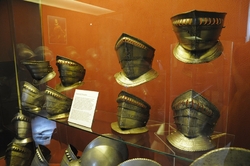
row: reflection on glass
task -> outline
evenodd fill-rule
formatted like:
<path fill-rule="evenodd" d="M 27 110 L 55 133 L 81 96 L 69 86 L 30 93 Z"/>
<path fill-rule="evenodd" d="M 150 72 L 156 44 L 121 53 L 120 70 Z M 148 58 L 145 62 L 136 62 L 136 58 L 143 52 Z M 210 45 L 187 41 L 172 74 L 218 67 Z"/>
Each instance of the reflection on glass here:
<path fill-rule="evenodd" d="M 56 122 L 52 121 L 49 120 L 41 117 L 34 117 L 36 118 L 32 119 L 31 126 L 32 124 L 32 132 L 33 138 L 37 146 L 38 144 L 42 145 L 46 145 L 50 144 L 50 141 L 55 128 L 56 128 Z"/>

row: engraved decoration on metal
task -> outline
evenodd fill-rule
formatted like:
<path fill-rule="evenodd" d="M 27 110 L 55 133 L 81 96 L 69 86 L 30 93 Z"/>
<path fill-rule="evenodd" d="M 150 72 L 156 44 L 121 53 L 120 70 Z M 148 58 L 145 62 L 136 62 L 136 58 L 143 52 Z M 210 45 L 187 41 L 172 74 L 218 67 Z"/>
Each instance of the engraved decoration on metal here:
<path fill-rule="evenodd" d="M 117 110 L 118 108 L 117 117 L 117 123 L 115 124 L 111 124 L 112 129 L 119 133 L 124 134 L 129 134 L 138 133 L 142 133 L 147 131 L 146 127 L 145 127 L 149 119 L 151 106 L 146 102 L 138 97 L 134 95 L 124 91 L 121 91 L 118 96 L 117 101 L 118 105 Z M 114 125 L 118 125 L 117 127 Z M 129 132 L 126 131 L 129 130 Z"/>
<path fill-rule="evenodd" d="M 72 99 L 59 92 L 52 88 L 48 86 L 47 85 L 45 92 L 45 102 L 44 106 L 47 112 L 50 116 L 47 118 L 54 119 L 63 119 L 68 117 L 72 102 Z"/>
<path fill-rule="evenodd" d="M 206 166 L 216 165 L 233 166 L 237 166 L 235 165 L 241 166 L 239 165 L 245 166 L 249 166 L 250 164 L 250 150 L 238 147 L 224 147 L 222 148 L 216 149 L 209 152 L 196 159 L 194 162 L 192 162 L 190 166 L 201 166 L 199 165 Z"/>
<path fill-rule="evenodd" d="M 143 41 L 127 34 L 123 33 L 116 42 L 115 47 L 116 52 L 122 71 L 118 72 L 114 76 L 118 84 L 119 84 L 126 87 L 133 87 L 147 82 L 157 77 L 158 73 L 152 68 L 152 64 L 154 56 L 155 49 Z"/>
<path fill-rule="evenodd" d="M 186 151 L 204 151 L 209 150 L 214 148 L 215 146 L 213 142 L 210 137 L 213 132 L 217 122 L 220 116 L 220 112 L 213 104 L 200 94 L 192 90 L 188 90 L 180 95 L 172 101 L 172 106 L 174 122 L 178 130 L 168 135 L 167 140 L 175 147 L 181 150 Z"/>
<path fill-rule="evenodd" d="M 58 55 L 56 58 L 56 65 L 57 65 L 60 76 L 61 83 L 57 85 L 55 89 L 60 92 L 70 90 L 78 87 L 82 85 L 83 84 L 83 80 L 85 76 L 86 71 L 84 68 L 84 66 L 79 63 L 68 58 L 64 57 Z"/>
<path fill-rule="evenodd" d="M 179 14 L 172 17 L 171 18 L 173 29 L 179 42 L 175 47 L 173 51 L 174 56 L 179 60 L 185 63 L 189 63 L 193 64 L 209 62 L 217 58 L 221 55 L 223 51 L 223 47 L 221 42 L 219 41 L 219 37 L 224 26 L 224 22 L 226 13 L 219 12 L 201 11 L 194 10 L 189 12 Z"/>

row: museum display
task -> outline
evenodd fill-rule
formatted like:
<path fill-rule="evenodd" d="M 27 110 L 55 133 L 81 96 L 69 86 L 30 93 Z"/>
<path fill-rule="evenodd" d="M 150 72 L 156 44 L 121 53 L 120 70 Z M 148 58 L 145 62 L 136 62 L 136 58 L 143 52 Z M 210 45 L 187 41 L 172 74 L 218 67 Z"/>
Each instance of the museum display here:
<path fill-rule="evenodd" d="M 134 158 L 127 160 L 122 163 L 121 163 L 117 166 L 145 166 L 143 165 L 148 166 L 161 166 L 160 164 L 153 160 L 145 158 Z"/>
<path fill-rule="evenodd" d="M 72 99 L 54 89 L 48 86 L 47 85 L 45 92 L 45 100 L 44 107 L 49 116 L 47 117 L 50 119 L 61 119 L 68 118 L 72 102 Z"/>
<path fill-rule="evenodd" d="M 23 81 L 21 84 L 21 104 L 24 109 L 33 112 L 39 112 L 41 110 L 44 103 L 44 94 L 41 92 L 34 86 L 28 82 L 27 81 Z"/>
<path fill-rule="evenodd" d="M 122 71 L 118 72 L 114 76 L 118 84 L 119 84 L 126 87 L 133 87 L 147 82 L 157 77 L 158 73 L 152 68 L 152 61 L 153 63 L 155 49 L 143 41 L 127 34 L 123 33 L 116 42 L 115 47 L 116 52 Z"/>
<path fill-rule="evenodd" d="M 138 97 L 134 95 L 124 91 L 121 91 L 118 96 L 117 101 L 118 104 L 117 109 L 117 122 L 113 122 L 111 125 L 112 129 L 119 133 L 126 134 L 131 134 L 147 132 L 147 128 L 145 127 L 149 119 L 151 106 L 146 102 Z"/>
<path fill-rule="evenodd" d="M 79 63 L 68 58 L 57 55 L 56 58 L 56 65 L 57 65 L 60 76 L 61 83 L 57 84 L 55 88 L 58 92 L 66 91 L 71 89 L 76 88 L 82 85 L 83 83 L 83 78 L 84 80 L 86 70 L 85 70 L 84 66 Z"/>
<path fill-rule="evenodd" d="M 178 14 L 172 17 L 171 18 L 173 29 L 179 42 L 175 47 L 173 51 L 174 56 L 179 60 L 185 63 L 189 63 L 193 64 L 209 62 L 217 58 L 222 54 L 223 50 L 223 44 L 219 41 L 219 37 L 221 32 L 224 27 L 224 22 L 226 14 L 227 13 L 194 10 L 189 12 Z"/>
<path fill-rule="evenodd" d="M 51 152 L 47 147 L 42 145 L 38 145 L 36 149 L 35 155 L 31 163 L 31 166 L 49 166 L 49 162 L 51 157 Z"/>
<path fill-rule="evenodd" d="M 31 164 L 35 151 L 35 145 L 33 141 L 31 127 L 31 121 L 29 117 L 21 113 L 19 113 L 13 118 L 12 123 L 14 124 L 15 128 L 15 138 L 8 144 L 7 149 L 5 153 L 5 158 L 6 166 L 26 166 Z"/>
<path fill-rule="evenodd" d="M 167 140 L 175 147 L 181 150 L 186 151 L 194 152 L 195 151 L 203 151 L 210 150 L 216 147 L 210 137 L 214 130 L 214 128 L 220 116 L 219 110 L 208 100 L 200 94 L 195 91 L 191 89 L 183 93 L 174 99 L 172 106 L 174 122 L 178 130 L 168 135 Z"/>
<path fill-rule="evenodd" d="M 22 64 L 27 68 L 31 75 L 33 79 L 33 83 L 32 84 L 36 86 L 39 85 L 43 84 L 54 78 L 56 75 L 56 74 L 53 69 L 50 65 L 50 61 L 23 61 Z"/>
<path fill-rule="evenodd" d="M 192 162 L 190 166 L 199 166 L 201 165 L 206 166 L 217 165 L 232 166 L 239 165 L 246 166 L 250 165 L 250 150 L 248 149 L 237 147 L 222 147 L 224 148 L 219 148 L 206 153 Z"/>

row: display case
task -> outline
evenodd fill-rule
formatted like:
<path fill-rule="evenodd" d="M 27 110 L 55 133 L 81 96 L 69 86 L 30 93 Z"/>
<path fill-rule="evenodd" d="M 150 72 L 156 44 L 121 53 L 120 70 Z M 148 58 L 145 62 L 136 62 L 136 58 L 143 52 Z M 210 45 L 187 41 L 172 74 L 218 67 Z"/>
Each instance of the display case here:
<path fill-rule="evenodd" d="M 6 32 L 0 34 L 6 42 L 1 43 L 1 66 L 0 85 L 7 85 L 11 88 L 11 92 L 3 92 L 1 88 L 1 94 L 12 94 L 7 99 L 1 96 L 1 128 L 12 135 L 6 139 L 11 142 L 14 132 L 12 120 L 19 111 L 32 119 L 32 131 L 40 133 L 39 138 L 46 137 L 46 141 L 40 142 L 34 138 L 36 145 L 44 143 L 51 151 L 52 157 L 49 165 L 59 165 L 65 150 L 69 144 L 75 146 L 81 155 L 87 145 L 98 136 L 127 144 L 129 155 L 128 159 L 137 158 L 144 158 L 151 159 L 162 165 L 190 165 L 194 160 L 212 149 L 188 151 L 178 148 L 169 142 L 168 136 L 179 130 L 173 105 L 175 99 L 183 93 L 191 90 L 205 98 L 205 104 L 219 111 L 220 116 L 213 123 L 213 131 L 209 137 L 215 144 L 214 149 L 230 146 L 250 148 L 247 142 L 249 136 L 243 134 L 242 128 L 248 128 L 248 103 L 249 81 L 247 77 L 248 66 L 249 24 L 249 0 L 222 2 L 210 1 L 208 5 L 206 1 L 166 1 L 160 0 L 149 2 L 116 1 L 78 0 L 59 1 L 53 0 L 21 0 L 1 0 L 1 21 Z M 194 64 L 181 61 L 174 55 L 176 47 L 180 43 L 174 29 L 173 16 L 191 11 L 201 11 L 220 12 L 225 14 L 223 26 L 217 40 L 223 47 L 219 56 L 212 60 L 202 63 Z M 98 92 L 98 98 L 91 127 L 87 127 L 68 122 L 68 112 L 55 117 L 54 111 L 62 110 L 62 105 L 72 102 L 76 89 Z M 130 129 L 123 129 L 134 123 L 138 126 L 139 122 L 123 121 L 121 116 L 123 110 L 127 110 L 123 118 L 135 119 L 146 118 L 143 125 Z M 128 103 L 135 103 L 139 110 L 136 114 L 132 114 L 123 106 L 126 97 L 131 98 Z M 32 104 L 28 103 L 31 91 L 35 97 Z M 53 103 L 50 94 L 61 97 Z M 37 78 L 44 68 L 48 75 Z M 222 21 L 215 18 L 210 24 L 218 24 Z M 77 81 L 68 80 L 77 72 Z M 122 139 L 111 138 L 107 133 L 115 135 Z M 145 107 L 149 108 L 146 113 L 140 114 Z M 187 21 L 178 23 L 178 25 L 186 25 Z M 45 130 L 49 131 L 47 136 L 42 134 Z M 39 62 L 45 66 L 35 66 Z M 204 20 L 209 18 L 204 16 Z M 53 115 L 48 110 L 52 110 Z"/>

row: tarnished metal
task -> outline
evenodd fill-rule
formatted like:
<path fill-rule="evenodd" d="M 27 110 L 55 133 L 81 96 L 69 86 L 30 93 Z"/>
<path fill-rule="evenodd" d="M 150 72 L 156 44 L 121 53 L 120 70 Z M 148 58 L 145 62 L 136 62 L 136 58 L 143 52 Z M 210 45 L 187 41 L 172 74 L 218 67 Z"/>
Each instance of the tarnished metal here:
<path fill-rule="evenodd" d="M 119 37 L 115 45 L 115 48 L 119 62 L 121 66 L 122 71 L 115 74 L 115 78 L 117 82 L 121 85 L 128 87 L 133 87 L 142 84 L 151 80 L 157 77 L 158 73 L 153 69 L 152 68 L 152 64 L 154 56 L 155 49 L 143 41 L 140 40 L 134 37 L 124 33 Z"/>
<path fill-rule="evenodd" d="M 44 103 L 44 94 L 38 90 L 38 89 L 28 82 L 24 81 L 21 86 L 22 89 L 21 94 L 21 101 L 22 107 L 23 107 L 27 110 L 32 112 L 36 112 L 40 111 Z"/>
<path fill-rule="evenodd" d="M 14 123 L 16 136 L 17 139 L 21 139 L 32 138 L 31 121 L 29 117 L 21 113 L 17 113 L 15 117 L 12 119 L 12 123 Z"/>
<path fill-rule="evenodd" d="M 52 70 L 54 69 L 50 66 L 50 62 L 48 61 L 23 61 L 22 64 L 27 68 L 31 75 L 33 79 L 33 84 L 35 85 L 39 85 L 47 82 L 52 79 L 56 76 L 56 73 Z"/>
<path fill-rule="evenodd" d="M 196 159 L 194 162 L 192 162 L 190 166 L 201 166 L 199 165 L 206 166 L 220 165 L 227 166 L 237 166 L 235 165 L 241 166 L 239 165 L 245 166 L 249 166 L 250 164 L 250 150 L 238 147 L 224 147 L 222 148 L 216 149 L 209 152 Z"/>
<path fill-rule="evenodd" d="M 34 156 L 34 146 L 33 142 L 27 143 L 16 143 L 14 139 L 8 146 L 5 155 L 6 166 L 26 166 L 30 165 Z"/>
<path fill-rule="evenodd" d="M 68 117 L 72 102 L 72 99 L 66 96 L 52 88 L 48 86 L 47 87 L 45 91 L 45 102 L 44 106 L 47 112 L 50 116 L 49 118 L 52 119 L 57 119 L 66 118 Z"/>
<path fill-rule="evenodd" d="M 117 115 L 119 128 L 123 130 L 137 128 L 146 126 L 148 120 L 150 115 L 149 112 L 151 108 L 151 107 L 148 103 L 136 96 L 124 91 L 121 91 L 118 96 L 117 100 L 118 106 L 118 111 Z"/>
<path fill-rule="evenodd" d="M 220 56 L 223 50 L 222 44 L 218 41 L 222 28 L 224 28 L 224 21 L 226 13 L 217 12 L 201 11 L 194 10 L 189 12 L 179 14 L 172 17 L 171 18 L 173 29 L 179 42 L 175 47 L 173 51 L 174 56 L 179 60 L 185 63 L 202 63 L 209 62 L 215 59 Z"/>
<path fill-rule="evenodd" d="M 77 87 L 81 85 L 82 85 L 84 77 L 85 77 L 86 70 L 84 68 L 81 64 L 68 58 L 60 56 L 57 56 L 56 59 L 56 64 L 58 68 L 60 74 L 59 78 L 60 76 L 61 83 L 57 85 L 57 86 L 55 89 L 60 92 L 63 91 L 69 90 Z"/>
<path fill-rule="evenodd" d="M 179 149 L 186 151 L 203 151 L 211 149 L 215 146 L 211 140 L 210 137 L 214 130 L 214 128 L 220 116 L 219 110 L 209 101 L 204 97 L 198 93 L 193 90 L 188 90 L 174 99 L 172 103 L 172 107 L 174 119 L 177 129 L 177 131 L 168 135 L 167 140 L 174 146 Z"/>
<path fill-rule="evenodd" d="M 38 145 L 36 149 L 35 155 L 31 163 L 31 166 L 49 166 L 49 161 L 51 157 L 51 152 L 47 147 L 42 145 Z"/>

